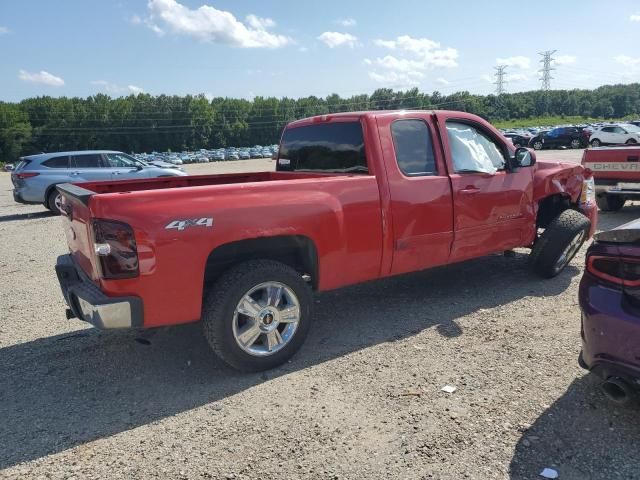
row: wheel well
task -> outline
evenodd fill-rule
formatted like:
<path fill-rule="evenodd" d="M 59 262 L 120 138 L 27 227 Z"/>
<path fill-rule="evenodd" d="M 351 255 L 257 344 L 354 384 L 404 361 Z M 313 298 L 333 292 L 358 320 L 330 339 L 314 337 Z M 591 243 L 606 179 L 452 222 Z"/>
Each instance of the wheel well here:
<path fill-rule="evenodd" d="M 52 191 L 56 189 L 57 184 L 53 184 L 49 186 L 46 191 L 44 197 L 44 201 L 45 205 L 48 201 L 50 195 Z"/>
<path fill-rule="evenodd" d="M 238 263 L 250 260 L 274 260 L 290 266 L 301 274 L 310 276 L 312 288 L 316 289 L 318 284 L 318 275 L 317 252 L 312 240 L 303 236 L 276 236 L 243 240 L 219 246 L 210 253 L 207 259 L 204 277 L 205 285 L 213 283 L 227 270 L 232 266 Z"/>
<path fill-rule="evenodd" d="M 539 207 L 537 217 L 537 228 L 545 228 L 561 213 L 565 210 L 571 208 L 570 198 L 561 194 L 556 194 L 545 198 L 539 202 Z"/>

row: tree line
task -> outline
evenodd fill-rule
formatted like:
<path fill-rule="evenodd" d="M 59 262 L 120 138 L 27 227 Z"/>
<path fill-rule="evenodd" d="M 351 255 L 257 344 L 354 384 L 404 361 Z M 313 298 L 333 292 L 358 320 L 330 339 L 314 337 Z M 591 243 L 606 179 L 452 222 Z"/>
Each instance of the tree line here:
<path fill-rule="evenodd" d="M 45 97 L 29 98 L 17 103 L 0 102 L 0 161 L 13 161 L 23 155 L 42 152 L 93 149 L 111 149 L 129 152 L 174 151 L 277 143 L 283 127 L 292 120 L 320 114 L 350 111 L 392 109 L 444 109 L 471 112 L 491 121 L 527 119 L 544 116 L 576 116 L 600 118 L 621 118 L 640 114 L 640 84 L 636 84 L 603 86 L 593 90 L 577 90 L 534 91 L 499 95 L 475 95 L 465 91 L 444 95 L 439 92 L 423 93 L 416 88 L 404 91 L 380 88 L 370 95 L 364 94 L 344 98 L 336 94 L 323 98 L 312 96 L 298 99 L 268 97 L 256 97 L 252 100 L 225 98 L 208 99 L 203 95 L 172 96 L 143 94 L 114 98 L 101 94 L 85 98 Z"/>

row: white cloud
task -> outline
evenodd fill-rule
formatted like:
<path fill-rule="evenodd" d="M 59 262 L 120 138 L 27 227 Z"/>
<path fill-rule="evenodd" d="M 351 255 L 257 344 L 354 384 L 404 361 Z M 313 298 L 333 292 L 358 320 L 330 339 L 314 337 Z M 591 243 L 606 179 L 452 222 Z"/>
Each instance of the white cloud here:
<path fill-rule="evenodd" d="M 275 27 L 277 23 L 270 18 L 264 18 L 258 17 L 250 13 L 245 19 L 246 23 L 251 27 L 258 30 L 263 30 Z"/>
<path fill-rule="evenodd" d="M 512 82 L 514 83 L 519 82 L 527 81 L 529 77 L 525 74 L 519 73 L 521 74 L 505 74 L 504 79 L 507 83 Z"/>
<path fill-rule="evenodd" d="M 1 26 L 0 27 L 0 35 L 5 34 L 11 33 L 10 32 L 10 31 L 7 27 Z"/>
<path fill-rule="evenodd" d="M 570 55 L 562 55 L 555 58 L 554 57 L 553 63 L 556 65 L 571 65 L 576 63 L 577 61 L 577 57 Z"/>
<path fill-rule="evenodd" d="M 131 94 L 132 93 L 133 95 L 137 95 L 139 94 L 144 93 L 144 89 L 140 87 L 133 85 L 128 85 L 127 88 Z"/>
<path fill-rule="evenodd" d="M 495 77 L 492 76 L 488 74 L 483 74 L 481 77 L 481 79 L 487 82 L 492 83 L 495 81 Z"/>
<path fill-rule="evenodd" d="M 426 38 L 413 38 L 406 35 L 398 37 L 396 40 L 383 40 L 379 39 L 374 42 L 377 46 L 393 50 L 414 57 L 422 64 L 424 68 L 431 66 L 444 67 L 456 67 L 457 63 L 458 53 L 456 49 L 450 48 L 442 48 L 439 43 Z"/>
<path fill-rule="evenodd" d="M 512 56 L 514 57 L 500 58 L 496 58 L 496 64 L 501 65 L 505 65 L 518 68 L 525 69 L 529 69 L 531 66 L 531 62 L 530 58 L 523 56 Z"/>
<path fill-rule="evenodd" d="M 357 37 L 347 33 L 333 32 L 325 32 L 316 38 L 326 44 L 330 48 L 334 48 L 344 46 L 351 48 L 357 47 L 358 43 Z"/>
<path fill-rule="evenodd" d="M 371 59 L 367 58 L 366 57 L 363 61 L 364 64 L 367 65 L 372 65 L 373 63 L 373 61 Z"/>
<path fill-rule="evenodd" d="M 303 46 L 302 46 L 298 48 L 298 51 L 302 53 L 304 53 L 308 52 L 309 49 L 307 47 Z"/>
<path fill-rule="evenodd" d="M 446 86 L 450 84 L 450 82 L 446 79 L 442 77 L 440 77 L 436 79 L 435 82 L 441 85 Z"/>
<path fill-rule="evenodd" d="M 353 27 L 357 25 L 357 21 L 355 19 L 351 18 L 343 18 L 335 20 L 335 23 L 344 27 Z"/>
<path fill-rule="evenodd" d="M 50 86 L 59 87 L 64 85 L 65 83 L 63 79 L 50 73 L 46 71 L 42 71 L 35 73 L 30 73 L 24 70 L 20 70 L 19 73 L 18 78 L 26 82 Z"/>
<path fill-rule="evenodd" d="M 439 67 L 446 68 L 452 68 L 457 66 L 458 53 L 456 49 L 448 47 L 442 47 L 438 42 L 425 38 L 414 38 L 405 35 L 393 40 L 378 39 L 374 42 L 376 46 L 394 51 L 394 55 L 388 55 L 371 60 L 365 58 L 365 64 L 375 66 L 376 70 L 369 73 L 369 77 L 378 82 L 393 86 L 411 86 L 418 85 L 425 76 L 425 72 L 430 69 Z"/>
<path fill-rule="evenodd" d="M 640 14 L 632 14 L 629 18 L 630 21 L 633 22 L 640 22 Z"/>
<path fill-rule="evenodd" d="M 90 82 L 92 86 L 93 85 L 99 87 L 99 89 L 108 93 L 116 95 L 118 94 L 122 95 L 127 93 L 136 95 L 144 92 L 143 88 L 133 85 L 123 86 L 104 80 L 95 80 Z"/>
<path fill-rule="evenodd" d="M 138 15 L 132 15 L 129 19 L 130 23 L 136 25 L 138 25 L 142 23 L 142 18 Z"/>
<path fill-rule="evenodd" d="M 149 16 L 145 21 L 146 25 L 158 34 L 163 34 L 166 30 L 172 33 L 192 36 L 201 40 L 224 44 L 242 48 L 280 48 L 292 42 L 291 38 L 269 32 L 265 30 L 275 25 L 273 20 L 250 15 L 246 19 L 246 24 L 241 22 L 230 12 L 217 9 L 208 5 L 203 5 L 193 10 L 175 0 L 148 0 Z"/>
<path fill-rule="evenodd" d="M 626 55 L 617 55 L 614 59 L 616 62 L 628 67 L 635 67 L 640 66 L 640 58 L 636 58 L 630 57 Z"/>
<path fill-rule="evenodd" d="M 402 73 L 400 72 L 388 71 L 380 73 L 371 71 L 373 72 L 369 72 L 369 77 L 373 80 L 377 82 L 388 86 L 400 88 L 419 85 L 421 80 L 424 78 L 424 74 L 417 72 Z"/>

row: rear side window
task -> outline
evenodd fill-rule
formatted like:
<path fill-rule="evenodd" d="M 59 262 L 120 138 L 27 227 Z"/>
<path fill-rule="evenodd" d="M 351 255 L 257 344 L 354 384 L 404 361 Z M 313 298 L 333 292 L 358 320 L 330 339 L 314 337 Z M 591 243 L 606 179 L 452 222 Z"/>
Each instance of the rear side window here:
<path fill-rule="evenodd" d="M 86 154 L 84 155 L 78 155 L 73 157 L 74 161 L 73 162 L 75 168 L 98 168 L 102 167 L 101 154 Z"/>
<path fill-rule="evenodd" d="M 436 171 L 435 161 L 433 147 L 430 132 L 426 124 L 420 120 L 400 120 L 393 123 L 391 128 L 396 154 L 397 163 L 401 171 L 408 176 L 434 175 Z"/>
<path fill-rule="evenodd" d="M 42 163 L 45 167 L 52 168 L 69 168 L 69 156 L 59 156 L 50 159 Z"/>
<path fill-rule="evenodd" d="M 282 139 L 277 167 L 278 171 L 309 171 L 342 173 L 349 172 L 357 172 L 368 173 L 362 129 L 360 122 L 336 122 L 286 129 Z"/>

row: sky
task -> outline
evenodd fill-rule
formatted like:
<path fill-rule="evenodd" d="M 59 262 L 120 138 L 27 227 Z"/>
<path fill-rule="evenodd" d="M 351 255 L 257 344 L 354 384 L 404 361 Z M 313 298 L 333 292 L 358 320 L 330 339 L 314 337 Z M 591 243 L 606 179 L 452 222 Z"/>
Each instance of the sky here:
<path fill-rule="evenodd" d="M 618 0 L 615 4 L 592 0 L 521 3 L 509 1 L 339 0 L 0 0 L 0 101 L 14 101 L 41 95 L 84 97 L 100 93 L 118 96 L 141 93 L 178 95 L 195 94 L 252 99 L 256 96 L 290 97 L 369 94 L 377 88 L 436 90 L 446 94 L 464 90 L 483 95 L 495 91 L 495 66 L 506 65 L 506 92 L 539 89 L 540 51 L 555 50 L 552 89 L 593 88 L 602 84 L 640 82 L 640 0 Z"/>

